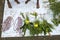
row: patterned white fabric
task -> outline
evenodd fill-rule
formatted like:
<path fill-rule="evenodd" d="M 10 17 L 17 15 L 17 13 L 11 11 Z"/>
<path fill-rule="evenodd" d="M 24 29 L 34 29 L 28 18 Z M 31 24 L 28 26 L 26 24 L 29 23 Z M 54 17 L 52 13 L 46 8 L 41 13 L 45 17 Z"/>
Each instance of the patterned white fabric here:
<path fill-rule="evenodd" d="M 14 2 L 14 0 L 10 0 L 12 7 L 11 9 L 10 8 L 9 9 L 7 4 L 7 0 L 5 0 L 5 6 L 4 6 L 4 15 L 3 15 L 3 22 L 8 16 L 12 16 L 14 20 L 14 21 L 12 21 L 13 24 L 12 23 L 10 29 L 4 32 L 3 31 L 1 35 L 2 37 L 22 37 L 22 35 L 21 34 L 19 34 L 19 32 L 17 32 L 14 30 L 15 25 L 13 25 L 17 17 L 18 18 L 19 15 L 21 18 L 24 19 L 21 17 L 20 12 L 24 13 L 24 16 L 26 12 L 28 15 L 29 15 L 30 21 L 34 21 L 34 16 L 32 16 L 28 14 L 28 13 L 30 13 L 30 12 L 37 12 L 39 14 L 38 19 L 39 17 L 44 17 L 49 23 L 54 24 L 51 22 L 51 19 L 52 19 L 52 13 L 51 10 L 49 9 L 49 5 L 48 4 L 49 4 L 49 2 L 46 3 L 43 3 L 44 0 L 39 0 L 40 8 L 39 9 L 36 8 L 36 1 L 35 0 L 32 0 L 28 4 L 25 4 L 25 2 L 26 0 L 19 0 L 20 4 L 17 4 Z M 53 30 L 53 32 L 51 32 L 52 35 L 60 35 L 60 25 L 58 27 L 57 26 L 55 30 Z M 29 31 L 28 30 L 26 31 L 26 36 L 28 36 L 29 35 Z M 45 13 L 45 15 L 43 15 Z M 44 35 L 42 34 L 42 36 Z M 16 26 L 17 29 L 17 26 Z M 23 34 L 23 31 L 22 34 Z M 40 14 L 42 14 L 40 15 Z M 48 7 L 47 7 L 48 6 Z M 47 11 L 48 11 L 48 12 Z M 41 35 L 41 34 L 40 34 Z"/>

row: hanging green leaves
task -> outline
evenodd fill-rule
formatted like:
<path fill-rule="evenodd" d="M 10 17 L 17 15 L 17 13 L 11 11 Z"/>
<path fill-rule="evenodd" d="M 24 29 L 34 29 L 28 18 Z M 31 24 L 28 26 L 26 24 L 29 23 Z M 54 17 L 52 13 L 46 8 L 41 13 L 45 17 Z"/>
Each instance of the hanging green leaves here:
<path fill-rule="evenodd" d="M 25 35 L 27 29 L 30 31 L 30 34 L 31 36 L 38 35 L 38 34 L 41 34 L 44 33 L 45 36 L 47 33 L 52 32 L 52 29 L 54 29 L 54 27 L 52 26 L 52 24 L 49 23 L 44 18 L 43 21 L 40 21 L 39 19 L 36 19 L 38 15 L 37 15 L 37 13 L 34 12 L 33 14 L 31 15 L 36 16 L 35 21 L 34 22 L 30 22 L 29 17 L 27 15 L 26 18 L 25 17 L 24 24 L 21 29 L 23 29 L 24 35 Z M 34 13 L 35 13 L 35 14 Z M 34 15 L 33 14 L 34 14 Z"/>
<path fill-rule="evenodd" d="M 53 14 L 53 19 L 52 21 L 57 27 L 60 23 L 60 16 L 59 18 L 60 15 L 60 2 L 55 2 L 58 0 L 49 0 L 50 4 L 50 9 L 52 10 Z M 56 18 L 57 16 L 58 18 Z M 52 4 L 52 2 L 53 2 L 53 3 Z"/>

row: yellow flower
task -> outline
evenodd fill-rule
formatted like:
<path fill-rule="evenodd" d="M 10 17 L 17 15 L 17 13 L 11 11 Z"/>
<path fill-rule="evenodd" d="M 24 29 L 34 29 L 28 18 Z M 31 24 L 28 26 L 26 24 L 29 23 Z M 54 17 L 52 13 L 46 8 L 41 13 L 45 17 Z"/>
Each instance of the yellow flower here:
<path fill-rule="evenodd" d="M 30 21 L 26 19 L 25 22 L 27 24 L 29 24 Z"/>
<path fill-rule="evenodd" d="M 38 27 L 38 24 L 36 23 L 34 23 L 34 27 Z"/>

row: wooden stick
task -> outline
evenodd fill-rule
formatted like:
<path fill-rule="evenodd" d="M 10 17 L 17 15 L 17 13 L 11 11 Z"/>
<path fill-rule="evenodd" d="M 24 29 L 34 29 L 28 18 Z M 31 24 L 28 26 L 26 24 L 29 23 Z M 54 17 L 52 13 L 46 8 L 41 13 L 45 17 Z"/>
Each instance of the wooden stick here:
<path fill-rule="evenodd" d="M 36 3 L 38 9 L 39 8 L 40 8 L 39 4 L 39 0 L 37 0 L 37 5 Z"/>
<path fill-rule="evenodd" d="M 14 1 L 18 4 L 19 4 L 21 3 L 17 0 Z"/>
<path fill-rule="evenodd" d="M 25 3 L 26 4 L 31 0 L 26 0 Z"/>
<path fill-rule="evenodd" d="M 11 8 L 12 8 L 11 4 L 10 4 L 9 0 L 7 0 L 8 7 Z"/>

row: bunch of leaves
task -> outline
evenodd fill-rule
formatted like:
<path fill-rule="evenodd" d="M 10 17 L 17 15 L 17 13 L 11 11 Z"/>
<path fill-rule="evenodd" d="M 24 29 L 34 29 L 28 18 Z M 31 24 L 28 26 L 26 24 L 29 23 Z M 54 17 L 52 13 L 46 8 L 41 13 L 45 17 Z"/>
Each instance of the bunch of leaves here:
<path fill-rule="evenodd" d="M 43 32 L 42 27 L 40 24 L 40 21 L 39 20 L 35 20 L 32 24 L 32 28 L 30 29 L 28 30 L 30 30 L 30 34 L 33 35 L 37 35 L 42 33 Z"/>
<path fill-rule="evenodd" d="M 39 21 L 37 23 L 40 23 L 38 25 L 39 25 L 38 28 L 40 28 L 41 29 L 41 33 L 43 33 L 44 32 L 44 35 L 46 35 L 47 33 L 52 32 L 52 29 L 54 29 L 54 27 L 52 26 L 53 25 L 47 22 L 48 21 L 43 18 L 43 22 Z M 37 18 L 38 15 L 37 14 L 35 11 L 34 14 L 36 14 L 36 15 L 32 15 L 35 16 L 35 20 Z M 39 19 L 38 19 L 39 20 Z M 36 22 L 36 21 L 35 22 Z"/>
<path fill-rule="evenodd" d="M 56 16 L 59 18 L 54 17 L 52 21 L 57 27 L 60 23 L 60 15 Z"/>
<path fill-rule="evenodd" d="M 19 29 L 23 29 L 24 35 L 25 35 L 26 30 L 30 28 L 30 22 L 28 17 L 27 14 L 25 19 L 25 17 L 22 12 L 21 14 L 24 19 L 24 25 Z"/>
<path fill-rule="evenodd" d="M 60 13 L 60 2 L 55 2 L 58 0 L 49 0 L 50 4 L 50 9 L 52 10 L 53 14 L 53 20 L 52 21 L 57 27 L 59 23 L 60 25 L 60 20 L 59 22 L 60 18 L 57 19 L 55 18 L 57 14 L 57 17 Z M 53 3 L 52 4 L 52 2 L 53 2 Z"/>
<path fill-rule="evenodd" d="M 60 24 L 60 20 L 58 21 L 59 20 L 55 18 L 51 21 L 57 26 Z"/>
<path fill-rule="evenodd" d="M 56 2 L 56 0 L 47 0 L 51 3 Z"/>
<path fill-rule="evenodd" d="M 52 32 L 52 29 L 54 29 L 53 25 L 47 22 L 47 20 L 43 19 L 43 20 L 42 24 L 41 24 L 44 35 L 45 35 L 50 32 Z"/>
<path fill-rule="evenodd" d="M 31 37 L 32 36 L 37 35 L 40 33 L 42 33 L 42 29 L 40 23 L 40 21 L 38 20 L 33 21 L 35 22 L 30 22 L 29 18 L 26 14 L 26 17 L 24 21 L 24 24 L 21 29 L 23 29 L 24 35 L 25 35 L 27 28 L 30 32 Z M 36 16 L 38 15 L 34 14 L 32 14 Z M 22 16 L 23 18 L 23 13 Z"/>
<path fill-rule="evenodd" d="M 44 35 L 45 35 L 50 32 L 52 32 L 52 28 L 53 29 L 55 28 L 51 25 L 53 24 L 48 23 L 47 21 L 43 19 L 43 21 L 38 20 L 40 19 L 35 19 L 35 21 L 34 22 L 30 22 L 29 17 L 27 15 L 24 21 L 24 24 L 21 29 L 23 29 L 24 35 L 25 35 L 27 28 L 30 32 L 31 37 L 32 36 L 44 33 Z M 36 18 L 38 17 L 36 16 L 35 14 Z"/>
<path fill-rule="evenodd" d="M 33 29 L 31 29 L 31 31 L 30 31 L 31 33 L 33 32 L 33 33 L 38 35 L 38 34 L 41 34 L 44 33 L 45 36 L 47 33 L 52 32 L 52 29 L 54 29 L 53 25 L 47 22 L 47 20 L 43 19 L 43 21 L 36 20 L 35 22 L 33 22 L 33 25 L 34 25 L 34 23 L 37 23 L 35 25 L 37 24 L 38 25 L 38 27 L 33 26 Z M 32 31 L 34 29 L 34 31 Z M 32 32 L 31 31 L 32 31 Z"/>

